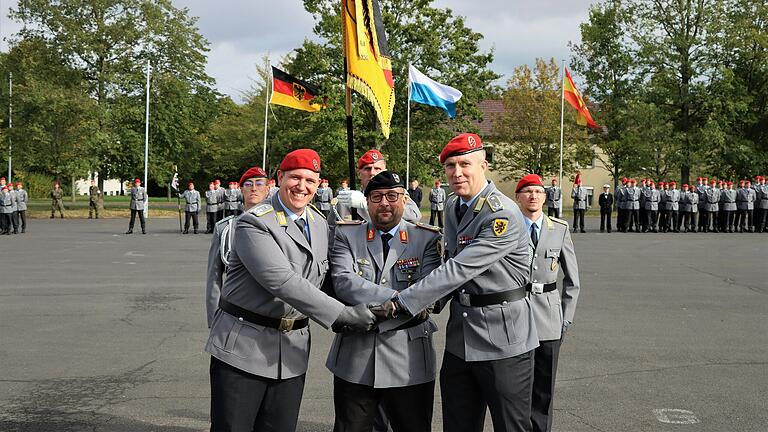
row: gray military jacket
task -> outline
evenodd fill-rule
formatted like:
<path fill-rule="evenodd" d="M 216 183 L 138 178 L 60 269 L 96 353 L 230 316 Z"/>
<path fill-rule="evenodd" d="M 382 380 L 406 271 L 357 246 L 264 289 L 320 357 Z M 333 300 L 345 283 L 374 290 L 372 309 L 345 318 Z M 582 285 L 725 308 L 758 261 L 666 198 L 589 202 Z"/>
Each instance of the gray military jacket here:
<path fill-rule="evenodd" d="M 705 211 L 706 199 L 706 191 L 708 188 L 708 186 L 704 184 L 700 185 L 696 185 L 695 187 L 695 191 L 699 198 L 698 203 L 699 210 Z"/>
<path fill-rule="evenodd" d="M 431 204 L 430 207 L 431 210 L 439 211 L 443 211 L 445 206 L 446 196 L 446 192 L 441 188 L 432 188 L 430 192 L 429 200 Z"/>
<path fill-rule="evenodd" d="M 331 188 L 318 188 L 316 193 L 315 200 L 317 204 L 319 209 L 325 211 L 331 211 L 331 201 L 333 198 L 333 192 Z"/>
<path fill-rule="evenodd" d="M 546 191 L 546 204 L 548 208 L 555 208 L 559 209 L 562 208 L 562 190 L 558 187 L 549 187 Z"/>
<path fill-rule="evenodd" d="M 768 209 L 768 183 L 763 185 L 759 185 L 756 187 L 756 191 L 759 191 L 759 194 L 756 194 L 756 198 L 757 208 L 762 209 Z"/>
<path fill-rule="evenodd" d="M 200 208 L 200 201 L 201 197 L 199 192 L 196 190 L 186 190 L 182 193 L 178 195 L 185 200 L 185 211 L 190 212 L 197 213 Z"/>
<path fill-rule="evenodd" d="M 11 212 L 13 213 L 17 211 L 18 211 L 18 206 L 17 197 L 18 195 L 16 190 L 10 191 L 9 189 L 9 193 L 11 197 Z"/>
<path fill-rule="evenodd" d="M 573 210 L 580 209 L 586 209 L 587 199 L 587 190 L 583 187 L 574 187 L 572 191 L 571 196 L 573 199 Z"/>
<path fill-rule="evenodd" d="M 661 195 L 659 190 L 655 189 L 650 189 L 650 188 L 644 191 L 645 200 L 644 198 L 644 210 L 649 211 L 657 211 L 659 206 L 660 198 Z"/>
<path fill-rule="evenodd" d="M 0 192 L 0 214 L 8 214 L 12 213 L 13 198 L 9 191 L 4 192 Z"/>
<path fill-rule="evenodd" d="M 227 236 L 226 241 L 231 241 L 233 236 L 231 230 L 235 216 L 228 216 L 215 224 L 209 251 L 208 258 L 205 298 L 207 321 L 208 328 L 210 328 L 217 310 L 222 286 L 226 270 L 226 266 L 222 259 L 221 253 L 222 241 L 222 237 L 226 231 Z M 229 249 L 231 252 L 231 243 L 229 243 Z"/>
<path fill-rule="evenodd" d="M 279 201 L 279 195 L 274 195 L 270 202 L 257 205 L 241 215 L 236 225 L 226 278 L 221 289 L 221 296 L 231 303 L 257 314 L 268 317 L 300 319 L 306 316 L 328 329 L 344 308 L 342 303 L 326 295 L 320 290 L 328 268 L 328 225 L 321 214 L 309 206 L 305 209 L 311 240 L 311 245 L 296 223 L 291 220 Z M 310 327 L 284 332 L 274 328 L 248 323 L 219 309 L 214 317 L 205 351 L 224 362 L 251 374 L 274 379 L 286 379 L 304 374 L 307 369 L 310 345 Z"/>
<path fill-rule="evenodd" d="M 564 277 L 561 291 L 555 290 L 541 294 L 528 293 L 536 325 L 539 341 L 557 340 L 561 338 L 564 319 L 570 323 L 574 320 L 575 309 L 580 290 L 580 282 L 574 246 L 569 231 L 567 222 L 544 215 L 538 244 L 535 249 L 531 269 L 531 277 L 532 283 L 548 284 L 557 282 L 559 270 L 562 266 Z M 532 241 L 530 245 L 533 248 Z"/>
<path fill-rule="evenodd" d="M 139 186 L 138 188 L 134 186 L 131 190 L 130 194 L 131 198 L 130 207 L 131 210 L 144 210 L 145 206 L 145 202 L 147 201 L 147 196 L 144 187 Z"/>
<path fill-rule="evenodd" d="M 396 290 L 402 292 L 407 290 L 411 284 L 423 278 L 441 264 L 440 247 L 441 237 L 434 229 L 401 220 L 398 232 L 390 241 L 390 250 L 384 263 L 382 241 L 379 233 L 371 223 L 337 225 L 331 256 L 331 269 L 336 297 L 347 304 L 381 303 L 392 298 Z M 438 327 L 430 320 L 407 329 L 359 334 L 336 334 L 325 365 L 336 376 L 348 382 L 379 388 L 409 386 L 435 380 L 436 360 L 432 334 Z"/>
<path fill-rule="evenodd" d="M 639 210 L 639 206 L 640 192 L 641 194 L 640 188 L 636 187 L 629 187 L 625 189 L 626 201 L 626 209 L 631 210 Z"/>
<path fill-rule="evenodd" d="M 740 188 L 737 192 L 737 206 L 738 210 L 753 210 L 755 201 L 756 195 L 754 190 L 750 188 Z"/>
<path fill-rule="evenodd" d="M 16 195 L 17 205 L 18 211 L 26 211 L 27 209 L 28 195 L 25 189 L 19 189 L 16 191 Z"/>
<path fill-rule="evenodd" d="M 220 195 L 223 199 L 223 210 L 235 210 L 239 209 L 240 191 L 237 189 L 223 189 L 223 193 Z"/>
<path fill-rule="evenodd" d="M 676 189 L 670 189 L 666 191 L 666 209 L 672 211 L 679 211 L 680 190 Z"/>
<path fill-rule="evenodd" d="M 219 202 L 219 193 L 215 189 L 210 191 L 210 189 L 205 192 L 206 200 L 206 212 L 212 213 L 213 212 L 217 212 L 219 208 L 218 204 Z"/>
<path fill-rule="evenodd" d="M 724 189 L 721 193 L 722 210 L 727 211 L 736 211 L 737 207 L 736 203 L 737 191 L 732 189 Z"/>
<path fill-rule="evenodd" d="M 705 192 L 706 201 L 704 208 L 705 211 L 716 212 L 718 211 L 719 207 L 720 194 L 721 190 L 716 188 L 710 187 Z"/>
<path fill-rule="evenodd" d="M 697 195 L 693 192 L 687 192 L 681 191 L 680 199 L 679 203 L 679 207 L 680 212 L 692 212 L 692 205 L 695 209 L 696 206 L 694 202 L 693 204 L 692 197 Z"/>
<path fill-rule="evenodd" d="M 622 185 L 619 185 L 614 194 L 616 203 L 617 209 L 625 209 L 627 208 L 626 204 L 627 202 L 626 187 Z"/>
<path fill-rule="evenodd" d="M 516 204 L 500 192 L 490 181 L 479 194 L 461 221 L 457 221 L 457 208 L 461 205 L 458 195 L 449 197 L 446 208 L 444 233 L 445 263 L 400 295 L 400 301 L 413 314 L 456 291 L 472 294 L 487 294 L 523 288 L 529 282 L 530 272 L 529 264 L 532 256 L 522 214 Z M 529 300 L 522 300 L 484 307 L 470 307 L 461 305 L 458 301 L 452 301 L 446 336 L 446 351 L 466 361 L 482 361 L 509 358 L 529 351 L 538 347 L 538 339 Z"/>

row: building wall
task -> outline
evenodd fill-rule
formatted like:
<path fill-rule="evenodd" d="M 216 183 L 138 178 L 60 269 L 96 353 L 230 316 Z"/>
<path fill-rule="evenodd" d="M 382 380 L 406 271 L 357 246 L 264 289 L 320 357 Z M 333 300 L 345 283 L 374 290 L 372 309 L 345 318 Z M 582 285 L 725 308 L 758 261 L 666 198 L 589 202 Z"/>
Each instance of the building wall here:
<path fill-rule="evenodd" d="M 103 194 L 106 195 L 119 195 L 121 190 L 120 183 L 119 179 L 108 179 L 104 181 Z M 79 195 L 88 195 L 90 186 L 90 180 L 86 179 L 80 179 L 75 182 L 76 192 Z M 124 182 L 124 190 L 128 190 L 128 182 Z M 99 177 L 96 177 L 97 182 Z"/>

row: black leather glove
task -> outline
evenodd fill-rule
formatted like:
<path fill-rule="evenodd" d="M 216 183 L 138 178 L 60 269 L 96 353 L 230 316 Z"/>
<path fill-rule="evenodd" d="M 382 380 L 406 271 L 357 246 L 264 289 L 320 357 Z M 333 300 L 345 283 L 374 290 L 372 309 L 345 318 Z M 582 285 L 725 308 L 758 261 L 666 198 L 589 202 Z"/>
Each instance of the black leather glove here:
<path fill-rule="evenodd" d="M 432 304 L 425 309 L 415 315 L 415 318 L 419 320 L 426 320 L 429 316 L 429 315 L 433 313 L 434 308 L 434 304 Z"/>
<path fill-rule="evenodd" d="M 345 306 L 345 307 L 332 325 L 332 330 L 337 333 L 350 332 L 366 332 L 372 330 L 376 324 L 376 317 L 368 308 L 366 304 L 359 304 L 355 306 Z"/>

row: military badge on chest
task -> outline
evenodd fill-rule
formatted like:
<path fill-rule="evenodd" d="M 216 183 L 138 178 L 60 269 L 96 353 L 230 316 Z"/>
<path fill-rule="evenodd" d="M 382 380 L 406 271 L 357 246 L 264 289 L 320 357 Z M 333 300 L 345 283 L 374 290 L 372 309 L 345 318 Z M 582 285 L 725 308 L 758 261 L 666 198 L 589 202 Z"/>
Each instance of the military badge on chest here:
<path fill-rule="evenodd" d="M 464 235 L 460 235 L 457 242 L 459 247 L 466 246 L 472 243 L 473 239 L 471 236 Z"/>
<path fill-rule="evenodd" d="M 406 275 L 410 285 L 413 281 L 413 275 L 417 272 L 420 265 L 420 261 L 418 257 L 411 258 L 401 259 L 396 261 L 396 265 L 399 271 L 405 275 Z"/>

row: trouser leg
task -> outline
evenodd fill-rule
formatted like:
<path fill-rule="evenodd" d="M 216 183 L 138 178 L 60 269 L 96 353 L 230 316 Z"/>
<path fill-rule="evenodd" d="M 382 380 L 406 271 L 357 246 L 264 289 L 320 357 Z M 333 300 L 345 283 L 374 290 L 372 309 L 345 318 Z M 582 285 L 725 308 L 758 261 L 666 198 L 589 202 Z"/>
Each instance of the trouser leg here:
<path fill-rule="evenodd" d="M 206 212 L 207 226 L 207 232 L 209 233 L 213 232 L 214 225 L 215 223 L 216 213 L 214 212 Z"/>
<path fill-rule="evenodd" d="M 429 224 L 433 226 L 435 225 L 434 223 L 436 215 L 436 210 L 431 210 L 430 213 L 430 220 Z"/>
<path fill-rule="evenodd" d="M 601 209 L 600 212 L 600 230 L 602 233 L 605 229 L 605 224 L 606 220 L 607 212 L 605 209 Z"/>
<path fill-rule="evenodd" d="M 19 211 L 19 215 L 20 219 L 22 232 L 24 232 L 26 229 L 27 224 L 26 221 L 26 210 L 21 210 L 23 211 Z"/>
<path fill-rule="evenodd" d="M 142 231 L 143 232 L 147 231 L 146 230 L 145 221 L 144 211 L 142 210 L 137 210 Z"/>
<path fill-rule="evenodd" d="M 134 227 L 137 210 L 131 209 L 131 213 L 129 225 L 129 231 L 133 230 L 133 226 Z"/>
<path fill-rule="evenodd" d="M 380 397 L 380 393 L 373 387 L 348 382 L 335 376 L 334 375 L 333 388 L 333 398 L 335 413 L 334 427 L 333 432 L 371 432 L 374 419 L 378 412 Z"/>
<path fill-rule="evenodd" d="M 192 216 L 192 212 L 188 211 L 185 211 L 185 215 L 184 232 L 188 232 Z"/>
<path fill-rule="evenodd" d="M 746 212 L 747 226 L 750 231 L 752 231 L 754 227 L 753 214 L 753 210 L 747 210 Z"/>
<path fill-rule="evenodd" d="M 439 210 L 435 213 L 437 213 L 437 217 L 438 225 L 441 229 L 442 228 L 444 227 L 443 216 L 443 212 L 442 210 Z"/>
<path fill-rule="evenodd" d="M 536 432 L 550 432 L 552 428 L 553 418 L 553 400 L 557 367 L 558 363 L 561 340 L 553 340 L 551 341 L 540 341 L 540 346 L 534 350 L 534 373 L 532 394 L 531 415 L 532 430 Z"/>
<path fill-rule="evenodd" d="M 387 417 L 390 421 L 393 432 L 428 432 L 432 430 L 433 403 L 435 382 L 431 381 L 426 383 L 416 385 L 383 389 L 381 401 Z"/>
<path fill-rule="evenodd" d="M 445 352 L 440 374 L 443 427 L 444 432 L 483 432 L 487 404 L 482 395 L 481 384 L 471 371 L 472 362 L 466 362 L 450 353 Z"/>
<path fill-rule="evenodd" d="M 499 360 L 472 362 L 472 369 L 476 379 L 480 384 L 481 392 L 488 406 L 495 432 L 531 431 L 531 411 L 533 376 L 533 350 L 517 356 Z"/>
<path fill-rule="evenodd" d="M 193 224 L 193 228 L 196 234 L 197 230 L 198 232 L 199 225 L 198 216 L 198 212 L 196 211 L 192 212 L 191 212 Z"/>

